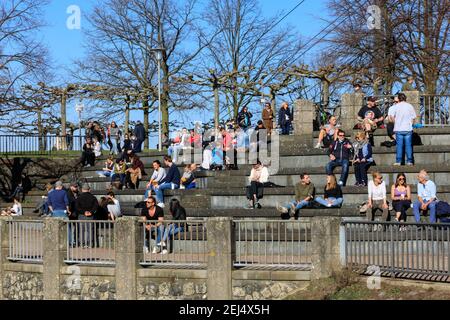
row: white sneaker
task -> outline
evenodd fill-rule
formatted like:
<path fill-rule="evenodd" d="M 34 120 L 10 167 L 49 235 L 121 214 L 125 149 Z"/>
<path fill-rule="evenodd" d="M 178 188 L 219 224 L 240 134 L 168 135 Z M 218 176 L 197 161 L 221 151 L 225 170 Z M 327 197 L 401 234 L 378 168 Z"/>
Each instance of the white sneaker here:
<path fill-rule="evenodd" d="M 343 182 L 342 181 L 338 181 L 338 185 L 341 186 L 343 186 Z"/>
<path fill-rule="evenodd" d="M 327 207 L 330 207 L 328 208 L 332 207 L 332 204 L 328 203 L 330 204 L 327 204 Z"/>
<path fill-rule="evenodd" d="M 277 204 L 277 210 L 282 213 L 288 213 L 288 209 L 284 207 L 281 207 L 281 206 Z"/>
<path fill-rule="evenodd" d="M 321 143 L 317 143 L 314 148 L 316 149 L 320 149 L 321 147 Z"/>
<path fill-rule="evenodd" d="M 163 203 L 158 203 L 157 205 L 161 208 L 165 208 L 165 204 Z"/>
<path fill-rule="evenodd" d="M 157 247 L 153 247 L 152 254 L 154 254 L 158 253 L 158 248 Z"/>
<path fill-rule="evenodd" d="M 373 231 L 376 232 L 378 231 L 378 225 L 374 225 L 373 227 Z"/>
<path fill-rule="evenodd" d="M 144 254 L 148 254 L 149 252 L 149 250 L 147 246 L 144 246 L 143 249 Z"/>
<path fill-rule="evenodd" d="M 163 241 L 159 243 L 158 242 L 157 246 L 161 246 L 165 247 L 166 245 L 167 244 Z"/>
<path fill-rule="evenodd" d="M 169 252 L 165 249 L 163 249 L 161 253 L 163 255 L 169 254 L 167 253 Z"/>

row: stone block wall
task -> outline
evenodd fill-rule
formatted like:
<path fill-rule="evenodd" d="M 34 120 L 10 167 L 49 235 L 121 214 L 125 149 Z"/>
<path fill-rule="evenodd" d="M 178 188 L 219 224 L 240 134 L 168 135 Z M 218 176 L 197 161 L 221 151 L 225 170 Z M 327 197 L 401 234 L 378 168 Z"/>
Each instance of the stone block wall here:
<path fill-rule="evenodd" d="M 2 283 L 3 289 L 4 298 L 8 300 L 43 300 L 44 296 L 43 289 L 43 279 L 42 274 L 38 273 L 26 272 L 13 272 L 9 271 L 5 272 Z"/>

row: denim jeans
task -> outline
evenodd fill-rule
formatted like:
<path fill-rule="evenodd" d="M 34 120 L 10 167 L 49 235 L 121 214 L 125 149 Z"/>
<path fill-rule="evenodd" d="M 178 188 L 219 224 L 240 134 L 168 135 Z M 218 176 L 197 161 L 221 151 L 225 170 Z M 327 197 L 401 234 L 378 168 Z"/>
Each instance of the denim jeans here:
<path fill-rule="evenodd" d="M 314 200 L 318 203 L 324 206 L 328 207 L 328 200 L 331 201 L 331 207 L 338 208 L 336 207 L 341 207 L 341 206 L 343 202 L 343 198 L 334 198 L 332 197 L 325 199 L 321 197 L 318 197 Z"/>
<path fill-rule="evenodd" d="M 154 226 L 150 226 L 150 230 L 146 230 L 145 235 L 145 246 L 148 248 L 150 248 L 150 242 L 152 233 L 156 232 L 155 242 L 156 240 L 155 246 L 159 243 L 161 242 L 161 237 L 164 233 L 164 226 L 163 224 L 158 227 Z"/>
<path fill-rule="evenodd" d="M 342 171 L 340 179 L 341 183 L 342 181 L 343 186 L 345 186 L 347 181 L 349 170 L 349 160 L 345 159 L 341 160 L 334 160 L 328 163 L 326 167 L 326 171 L 327 175 L 332 175 L 335 167 L 342 166 Z"/>
<path fill-rule="evenodd" d="M 296 217 L 296 219 L 299 215 L 299 210 L 309 205 L 312 202 L 303 200 L 299 202 L 295 201 L 290 202 L 289 205 L 284 208 L 287 208 L 289 210 L 291 209 L 291 205 L 293 205 L 295 206 L 295 210 L 294 217 Z"/>
<path fill-rule="evenodd" d="M 289 122 L 287 122 L 281 126 L 282 132 L 281 134 L 284 135 L 289 135 L 290 133 L 290 127 L 291 123 Z"/>
<path fill-rule="evenodd" d="M 362 184 L 368 185 L 368 181 L 367 172 L 369 168 L 372 164 L 371 162 L 364 162 L 362 163 L 355 163 L 354 166 L 355 175 L 356 181 L 357 183 Z"/>
<path fill-rule="evenodd" d="M 173 236 L 179 233 L 184 231 L 183 225 L 177 226 L 175 224 L 171 224 L 166 228 L 165 229 L 164 234 L 162 240 L 162 241 L 166 242 L 169 237 L 169 236 Z"/>
<path fill-rule="evenodd" d="M 111 140 L 112 144 L 111 151 L 112 154 L 117 155 L 118 153 L 118 140 L 116 138 L 112 138 Z"/>
<path fill-rule="evenodd" d="M 396 136 L 396 163 L 402 163 L 402 160 L 404 153 L 403 149 L 405 148 L 406 156 L 406 163 L 411 164 L 413 163 L 413 157 L 412 136 L 413 132 L 401 131 L 403 132 L 395 132 Z"/>
<path fill-rule="evenodd" d="M 159 186 L 155 191 L 157 203 L 163 203 L 164 201 L 164 190 L 172 189 L 179 189 L 179 185 L 172 183 L 164 183 L 160 185 Z"/>
<path fill-rule="evenodd" d="M 52 213 L 52 217 L 59 218 L 64 218 L 68 219 L 68 217 L 65 211 L 66 210 L 54 210 Z"/>
<path fill-rule="evenodd" d="M 118 176 L 120 180 L 120 182 L 123 186 L 125 183 L 126 174 L 121 174 L 121 173 L 119 174 L 116 173 L 112 174 L 110 182 L 113 183 L 116 179 Z"/>
<path fill-rule="evenodd" d="M 429 211 L 430 213 L 429 219 L 430 223 L 436 223 L 436 201 L 432 201 L 428 206 L 426 211 L 423 212 L 425 212 Z M 414 202 L 413 207 L 413 211 L 415 218 L 416 222 L 418 223 L 421 221 L 420 220 L 421 204 L 418 200 Z M 424 200 L 424 202 L 428 202 L 426 201 Z"/>

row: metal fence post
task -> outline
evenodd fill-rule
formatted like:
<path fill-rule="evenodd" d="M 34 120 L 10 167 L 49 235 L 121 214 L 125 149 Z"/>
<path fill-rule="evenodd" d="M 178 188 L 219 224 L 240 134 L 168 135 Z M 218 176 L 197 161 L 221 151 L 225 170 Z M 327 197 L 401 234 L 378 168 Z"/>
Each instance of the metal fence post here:
<path fill-rule="evenodd" d="M 342 223 L 341 222 L 340 229 L 340 234 L 339 238 L 340 248 L 340 258 L 342 268 L 347 266 L 347 244 L 346 229 L 346 225 Z"/>

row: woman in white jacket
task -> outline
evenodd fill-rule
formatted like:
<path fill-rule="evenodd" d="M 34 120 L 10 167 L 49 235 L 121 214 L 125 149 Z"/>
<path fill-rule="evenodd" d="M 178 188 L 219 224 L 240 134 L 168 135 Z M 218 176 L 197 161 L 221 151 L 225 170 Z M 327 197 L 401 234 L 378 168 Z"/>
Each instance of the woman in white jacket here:
<path fill-rule="evenodd" d="M 247 196 L 249 203 L 246 209 L 254 209 L 256 208 L 261 209 L 261 205 L 259 203 L 259 199 L 261 199 L 263 194 L 264 186 L 266 184 L 269 182 L 269 172 L 267 167 L 263 166 L 258 159 L 257 164 L 253 165 L 249 179 L 250 184 L 247 188 Z"/>

